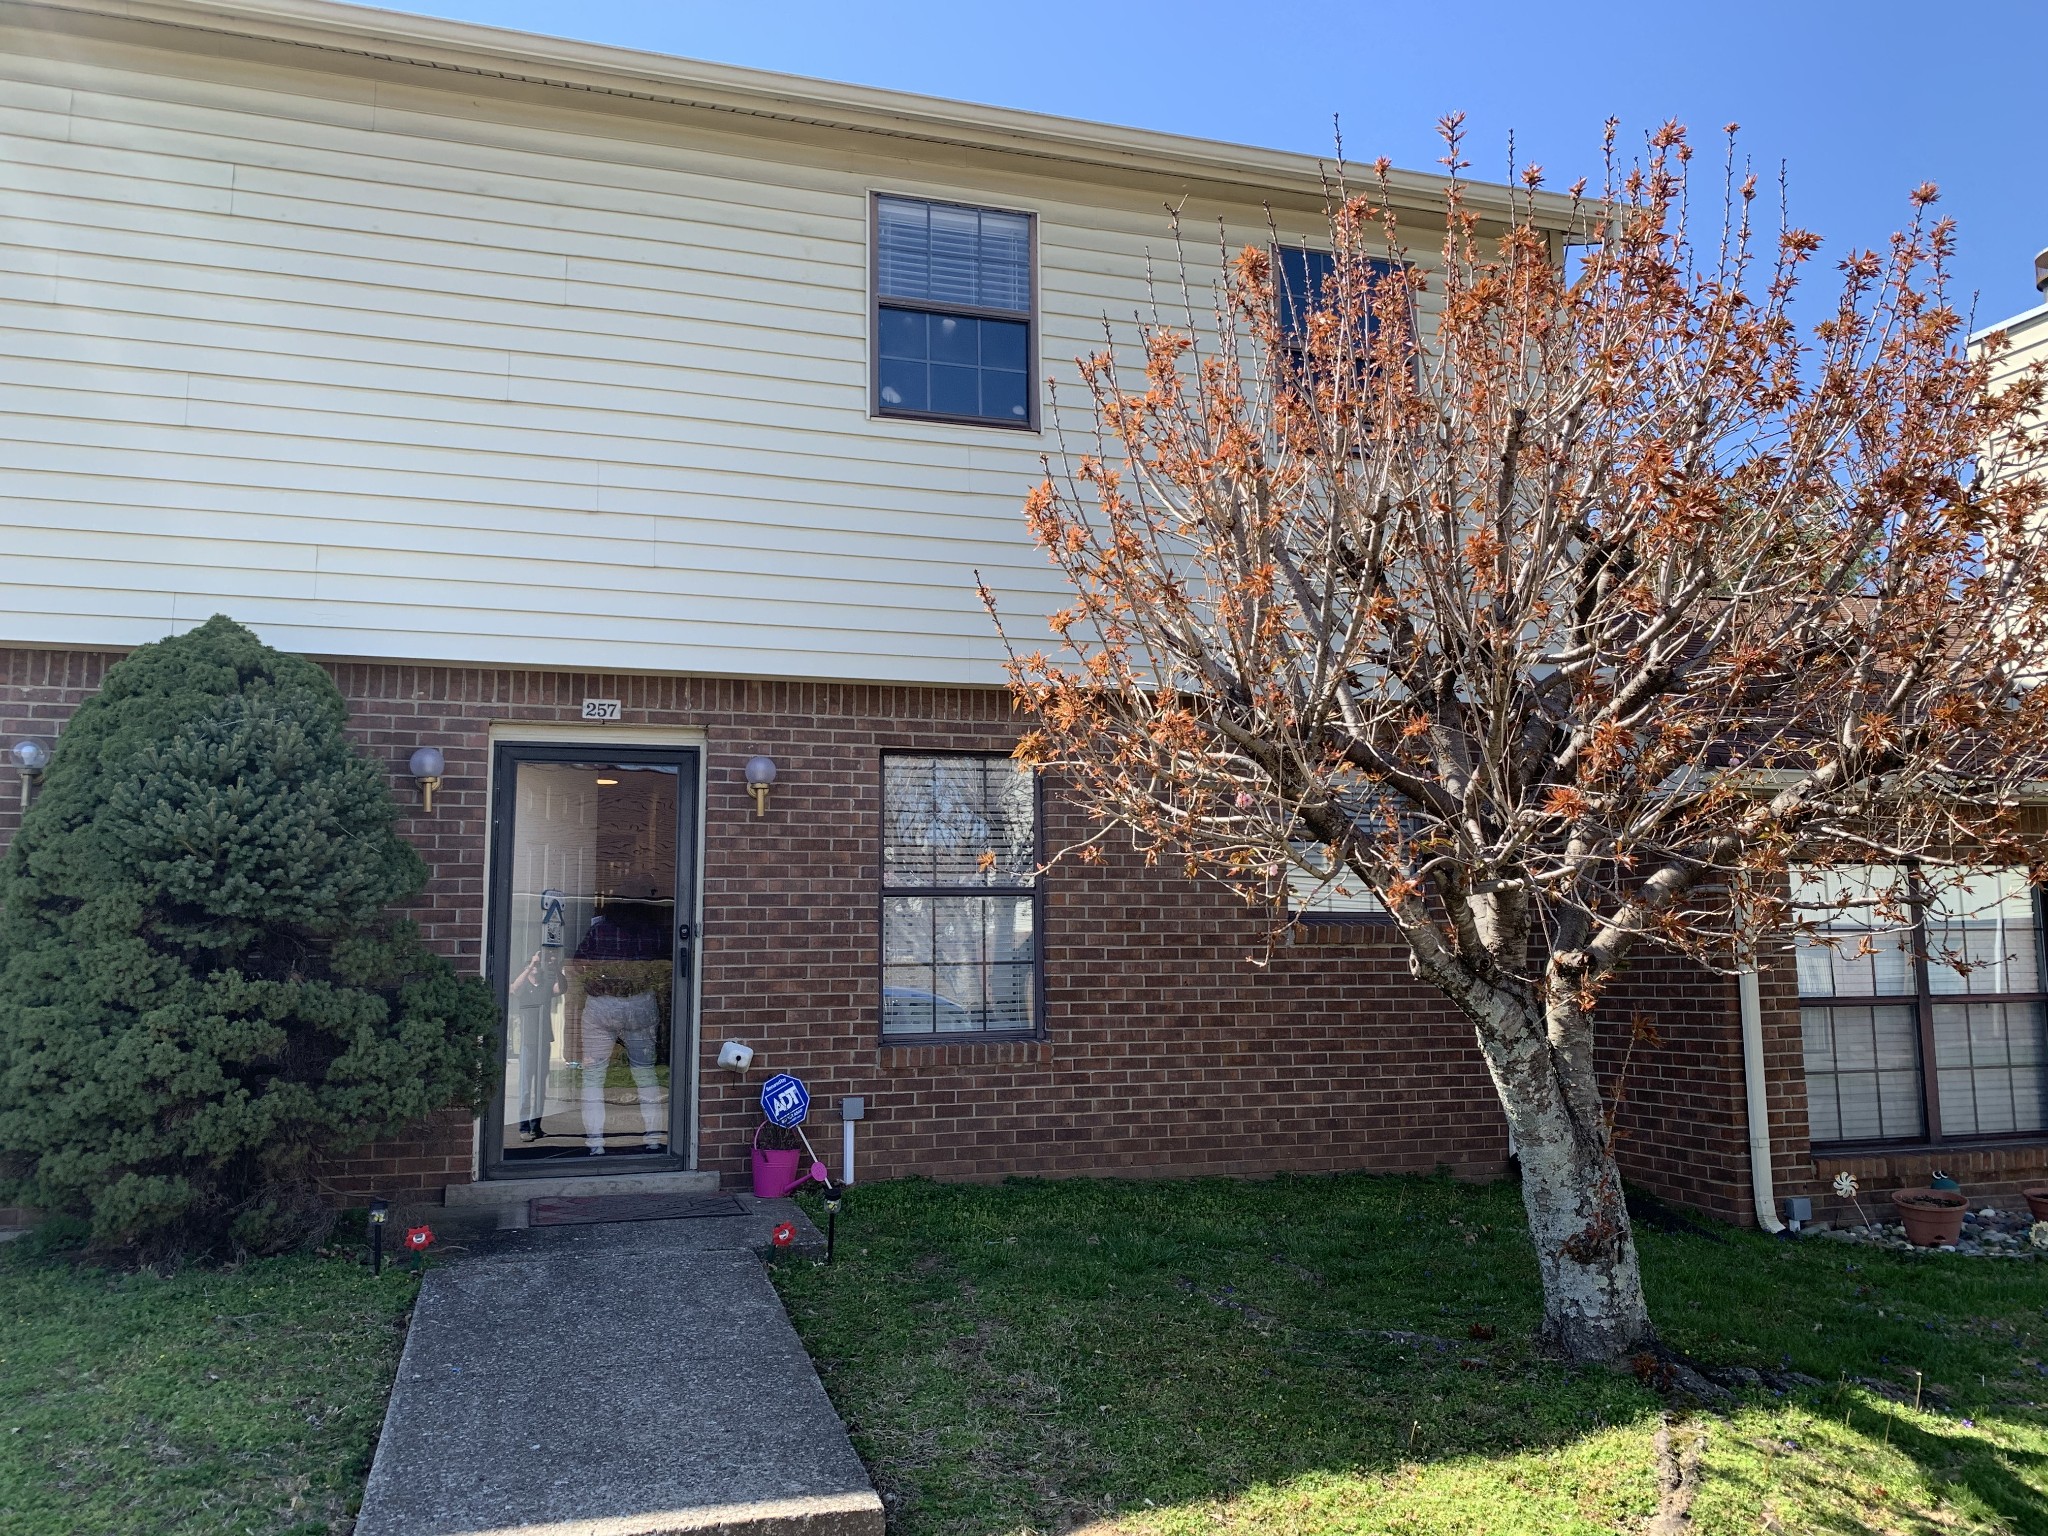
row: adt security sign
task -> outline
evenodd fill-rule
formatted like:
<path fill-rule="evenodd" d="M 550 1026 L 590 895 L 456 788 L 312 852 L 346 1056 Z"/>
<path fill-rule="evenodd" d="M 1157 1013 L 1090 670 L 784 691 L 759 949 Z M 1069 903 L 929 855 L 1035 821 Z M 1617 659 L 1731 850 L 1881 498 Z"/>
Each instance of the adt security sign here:
<path fill-rule="evenodd" d="M 765 1114 L 772 1123 L 782 1128 L 794 1128 L 804 1121 L 808 1113 L 809 1097 L 806 1086 L 800 1079 L 788 1074 L 777 1074 L 765 1082 L 761 1091 L 761 1102 Z"/>

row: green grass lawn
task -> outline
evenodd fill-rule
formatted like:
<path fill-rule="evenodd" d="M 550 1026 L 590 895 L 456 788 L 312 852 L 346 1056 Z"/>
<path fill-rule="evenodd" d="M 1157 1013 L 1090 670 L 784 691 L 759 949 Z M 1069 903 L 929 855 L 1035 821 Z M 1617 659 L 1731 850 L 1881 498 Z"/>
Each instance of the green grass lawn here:
<path fill-rule="evenodd" d="M 171 1274 L 105 1272 L 0 1251 L 0 1532 L 7 1536 L 183 1536 L 205 1532 L 300 1536 L 349 1530 L 370 1462 L 417 1282 L 407 1272 L 390 1270 L 375 1281 L 358 1259 L 299 1257 Z"/>
<path fill-rule="evenodd" d="M 1659 1505 L 1653 1438 L 1665 1402 L 1627 1372 L 1566 1368 L 1533 1358 L 1528 1342 L 1539 1315 L 1538 1283 L 1515 1188 L 1356 1176 L 1239 1183 L 1018 1182 L 990 1188 L 891 1183 L 850 1191 L 833 1268 L 785 1259 L 775 1278 L 902 1536 L 995 1536 L 1087 1526 L 1133 1533 L 1487 1533 L 1639 1532 Z M 1815 1240 L 1792 1244 L 1719 1227 L 1703 1234 L 1646 1231 L 1639 1235 L 1653 1311 L 1669 1343 L 1707 1364 L 1798 1371 L 1821 1381 L 1782 1398 L 1763 1388 L 1680 1422 L 1677 1440 L 1706 1435 L 1692 1528 L 1700 1532 L 2048 1532 L 2048 1263 L 1905 1255 Z"/>

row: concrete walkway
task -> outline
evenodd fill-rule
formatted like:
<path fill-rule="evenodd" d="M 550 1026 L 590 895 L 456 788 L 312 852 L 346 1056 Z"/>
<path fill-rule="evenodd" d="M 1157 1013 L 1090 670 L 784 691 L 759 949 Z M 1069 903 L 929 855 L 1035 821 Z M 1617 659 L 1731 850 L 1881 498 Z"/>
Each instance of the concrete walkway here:
<path fill-rule="evenodd" d="M 742 1201 L 745 1216 L 535 1228 L 491 1234 L 427 1274 L 411 1324 L 355 1536 L 709 1536 L 882 1536 L 882 1507 L 758 1258 L 776 1221 L 795 1219 L 809 1240 L 816 1236 L 790 1203 Z"/>

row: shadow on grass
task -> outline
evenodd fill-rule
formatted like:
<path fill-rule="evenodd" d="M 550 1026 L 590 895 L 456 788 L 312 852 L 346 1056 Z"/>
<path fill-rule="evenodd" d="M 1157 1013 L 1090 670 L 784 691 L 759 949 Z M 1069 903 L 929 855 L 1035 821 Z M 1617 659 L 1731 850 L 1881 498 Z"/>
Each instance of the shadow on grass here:
<path fill-rule="evenodd" d="M 1431 1179 L 1354 1177 L 1157 1183 L 1081 1181 L 958 1188 L 913 1181 L 854 1190 L 841 1217 L 839 1265 L 782 1267 L 777 1281 L 905 1536 L 1054 1529 L 1125 1513 L 1139 1519 L 1331 1478 L 1377 1480 L 1383 1501 L 1402 1483 L 1462 1485 L 1464 1504 L 1556 1499 L 1594 1521 L 1642 1515 L 1657 1498 L 1646 1445 L 1663 1402 L 1627 1374 L 1549 1364 L 1529 1349 L 1541 1304 L 1516 1189 Z M 1777 1434 L 1775 1416 L 1857 1412 L 1869 1389 L 1840 1383 L 1919 1368 L 1933 1407 L 1956 1418 L 2001 1413 L 2003 1452 L 1982 1431 L 1895 1427 L 1873 1464 L 1921 1498 L 1954 1497 L 2023 1529 L 2048 1527 L 2038 1476 L 2042 1424 L 1968 1387 L 2011 1364 L 2014 1329 L 2041 1325 L 2040 1271 L 1974 1276 L 1826 1244 L 1788 1245 L 1721 1228 L 1643 1235 L 1651 1300 L 1673 1342 L 1706 1362 L 1801 1370 L 1828 1383 L 1800 1404 L 1755 1398 L 1709 1468 L 1732 1492 L 1790 1455 L 1738 1449 Z M 1869 1476 L 1844 1444 L 1841 1479 Z M 1848 1495 L 1821 1489 L 1813 1517 Z"/>

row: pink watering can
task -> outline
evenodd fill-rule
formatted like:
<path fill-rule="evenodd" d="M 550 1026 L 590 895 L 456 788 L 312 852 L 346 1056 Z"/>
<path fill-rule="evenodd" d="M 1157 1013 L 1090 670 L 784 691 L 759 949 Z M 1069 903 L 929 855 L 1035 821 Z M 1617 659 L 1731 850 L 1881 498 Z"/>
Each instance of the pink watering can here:
<path fill-rule="evenodd" d="M 802 1154 L 801 1149 L 763 1149 L 759 1143 L 761 1126 L 756 1126 L 751 1157 L 753 1191 L 757 1198 L 776 1199 L 787 1195 L 803 1181 L 798 1169 Z"/>
<path fill-rule="evenodd" d="M 759 1142 L 761 1126 L 757 1126 L 753 1139 L 752 1172 L 754 1192 L 758 1198 L 773 1199 L 788 1195 L 808 1179 L 821 1183 L 829 1182 L 829 1170 L 817 1157 L 801 1127 L 809 1106 L 809 1093 L 800 1079 L 779 1072 L 764 1084 L 761 1095 L 762 1108 L 768 1123 L 796 1131 L 812 1161 L 807 1172 L 799 1172 L 801 1154 L 795 1149 L 763 1149 Z"/>

